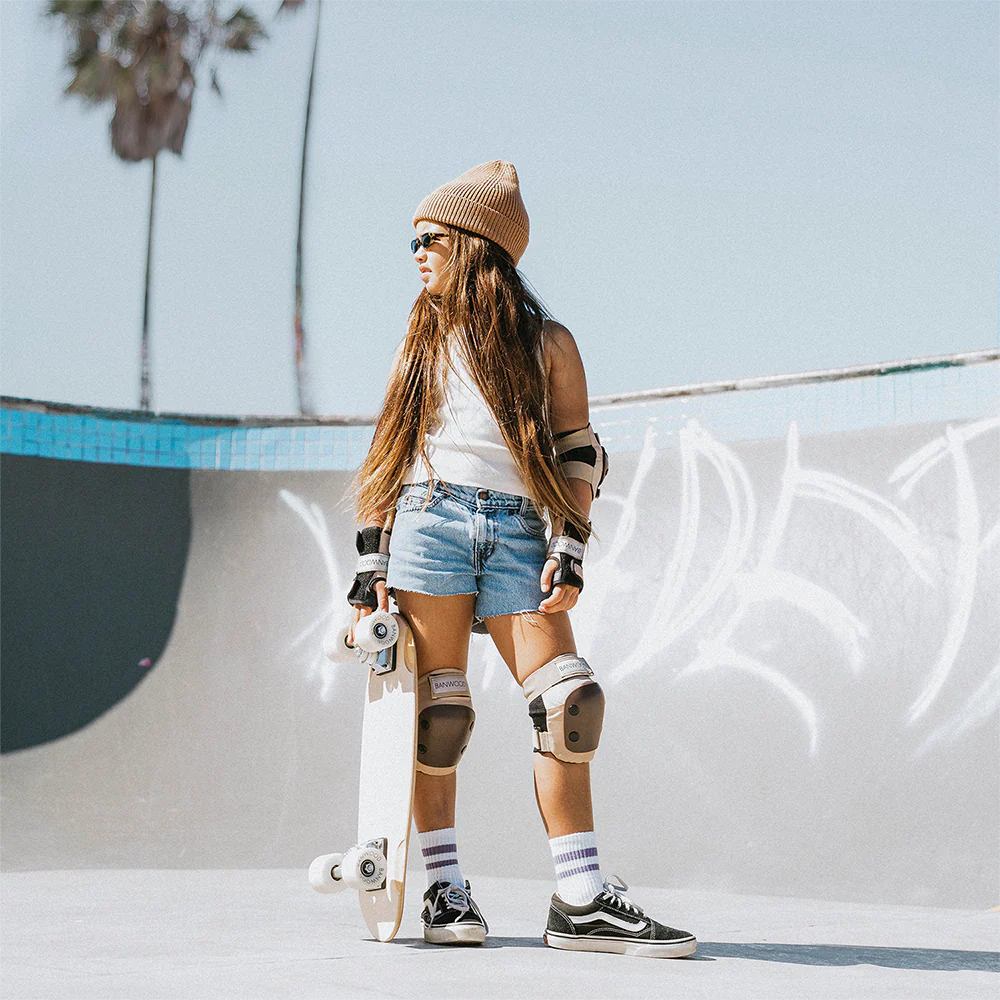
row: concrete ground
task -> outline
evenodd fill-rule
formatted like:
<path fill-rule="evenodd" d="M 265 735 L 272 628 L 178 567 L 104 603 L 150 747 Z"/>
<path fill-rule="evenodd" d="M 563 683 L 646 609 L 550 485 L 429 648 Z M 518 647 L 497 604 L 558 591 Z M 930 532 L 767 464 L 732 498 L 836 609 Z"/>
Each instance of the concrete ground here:
<path fill-rule="evenodd" d="M 98 870 L 7 873 L 3 876 L 0 993 L 5 1000 L 51 1000 L 285 998 L 335 1000 L 352 997 L 602 998 L 641 997 L 858 1000 L 993 999 L 1000 995 L 1000 913 L 631 888 L 628 895 L 659 920 L 694 932 L 699 938 L 698 954 L 684 959 L 656 960 L 549 950 L 541 940 L 551 882 L 472 877 L 473 891 L 491 926 L 485 947 L 456 949 L 424 945 L 419 930 L 419 897 L 424 887 L 422 873 L 413 873 L 403 926 L 395 941 L 380 945 L 369 938 L 353 893 L 324 897 L 310 890 L 304 870 Z"/>

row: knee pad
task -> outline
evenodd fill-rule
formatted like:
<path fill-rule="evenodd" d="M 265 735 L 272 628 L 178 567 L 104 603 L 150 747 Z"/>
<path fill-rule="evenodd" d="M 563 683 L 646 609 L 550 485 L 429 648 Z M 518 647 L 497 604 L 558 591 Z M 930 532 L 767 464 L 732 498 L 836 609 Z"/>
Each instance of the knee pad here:
<path fill-rule="evenodd" d="M 465 674 L 458 669 L 444 668 L 427 673 L 420 678 L 418 684 L 417 761 L 416 770 L 431 774 L 446 774 L 455 771 L 470 739 L 475 719 L 469 687 Z"/>
<path fill-rule="evenodd" d="M 605 703 L 603 691 L 593 678 L 594 672 L 584 659 L 573 654 L 562 654 L 542 666 L 527 677 L 522 687 L 528 702 L 528 711 L 533 723 L 535 752 L 552 753 L 557 759 L 568 762 L 586 762 L 593 758 L 600 739 Z"/>

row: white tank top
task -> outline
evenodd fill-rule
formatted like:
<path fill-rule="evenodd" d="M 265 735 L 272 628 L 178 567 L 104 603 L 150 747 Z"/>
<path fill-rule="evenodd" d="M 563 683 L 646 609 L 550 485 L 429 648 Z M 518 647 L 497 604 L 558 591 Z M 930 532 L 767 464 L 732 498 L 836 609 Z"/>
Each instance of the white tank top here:
<path fill-rule="evenodd" d="M 444 402 L 438 414 L 436 425 L 426 434 L 425 445 L 428 457 L 439 479 L 448 483 L 478 487 L 521 496 L 528 496 L 528 490 L 518 471 L 491 410 L 479 391 L 472 376 L 464 362 L 457 344 L 453 338 L 449 342 L 448 361 L 451 367 L 444 372 L 445 383 Z M 404 478 L 403 483 L 426 482 L 431 473 L 418 454 Z"/>

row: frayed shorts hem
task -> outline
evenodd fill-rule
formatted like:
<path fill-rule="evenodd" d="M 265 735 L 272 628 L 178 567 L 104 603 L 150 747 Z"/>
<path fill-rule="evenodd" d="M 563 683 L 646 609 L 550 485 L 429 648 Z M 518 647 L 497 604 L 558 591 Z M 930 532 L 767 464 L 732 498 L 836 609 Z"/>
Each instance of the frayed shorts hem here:
<path fill-rule="evenodd" d="M 487 614 L 482 614 L 477 611 L 474 616 L 477 620 L 484 620 L 488 618 L 502 617 L 506 615 L 521 615 L 533 613 L 542 614 L 536 606 L 531 608 L 514 609 L 507 611 L 491 612 Z M 397 591 L 405 593 L 415 593 L 425 596 L 439 597 L 477 595 L 478 591 L 466 592 L 457 592 L 453 594 L 442 594 L 425 591 L 410 587 L 399 586 L 390 588 L 393 594 Z"/>
<path fill-rule="evenodd" d="M 538 614 L 542 614 L 536 606 L 531 608 L 521 609 L 484 615 L 477 615 L 477 617 L 484 619 L 507 616 L 508 615 L 521 615 L 534 613 Z"/>
<path fill-rule="evenodd" d="M 478 591 L 463 592 L 459 592 L 443 594 L 434 592 L 420 590 L 414 587 L 393 585 L 389 589 L 394 593 L 398 591 L 416 593 L 426 596 L 444 597 L 449 596 L 473 596 L 478 594 Z"/>

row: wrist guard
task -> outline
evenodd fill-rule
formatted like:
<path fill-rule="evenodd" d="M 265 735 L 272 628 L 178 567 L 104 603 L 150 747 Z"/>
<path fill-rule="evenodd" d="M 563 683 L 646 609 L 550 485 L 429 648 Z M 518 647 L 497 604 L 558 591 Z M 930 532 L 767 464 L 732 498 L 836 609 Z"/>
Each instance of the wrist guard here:
<path fill-rule="evenodd" d="M 370 607 L 373 611 L 379 608 L 378 595 L 374 585 L 377 580 L 386 581 L 389 557 L 390 530 L 374 526 L 357 531 L 356 545 L 359 556 L 356 568 L 356 576 L 347 598 L 350 604 Z"/>
<path fill-rule="evenodd" d="M 580 530 L 571 523 L 566 523 L 563 534 L 551 538 L 548 544 L 546 555 L 547 559 L 556 559 L 558 565 L 553 575 L 551 583 L 553 589 L 558 585 L 568 585 L 576 587 L 582 592 L 584 585 L 582 564 L 586 543 L 590 533 L 588 520 L 588 529 L 585 534 L 581 534 Z"/>

